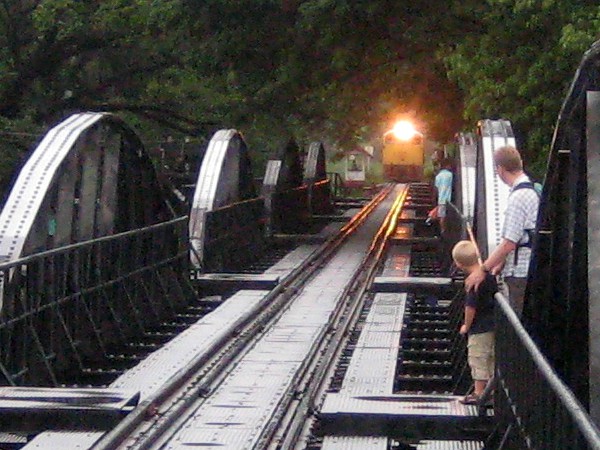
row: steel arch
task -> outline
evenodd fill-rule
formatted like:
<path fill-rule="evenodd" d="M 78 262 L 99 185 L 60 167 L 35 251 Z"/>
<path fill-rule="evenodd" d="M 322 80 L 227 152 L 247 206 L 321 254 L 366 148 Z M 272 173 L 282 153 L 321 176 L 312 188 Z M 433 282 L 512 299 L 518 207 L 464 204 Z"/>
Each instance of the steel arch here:
<path fill-rule="evenodd" d="M 229 129 L 216 131 L 209 143 L 199 171 L 190 214 L 189 233 L 192 250 L 191 258 L 192 264 L 196 267 L 201 267 L 204 253 L 204 240 L 206 221 L 206 212 L 228 205 L 235 202 L 257 197 L 247 146 L 242 136 L 237 130 Z"/>
<path fill-rule="evenodd" d="M 477 238 L 483 257 L 487 257 L 500 242 L 504 215 L 510 189 L 500 179 L 495 169 L 493 161 L 493 154 L 496 149 L 506 145 L 515 146 L 515 140 L 511 125 L 508 120 L 493 120 L 485 119 L 478 123 L 479 144 L 476 169 L 475 217 Z"/>
<path fill-rule="evenodd" d="M 50 130 L 41 141 L 20 172 L 0 216 L 0 258 L 5 262 L 44 250 L 138 228 L 169 219 L 173 216 L 163 196 L 156 194 L 161 192 L 154 169 L 137 136 L 121 120 L 109 113 L 86 112 L 74 114 Z"/>

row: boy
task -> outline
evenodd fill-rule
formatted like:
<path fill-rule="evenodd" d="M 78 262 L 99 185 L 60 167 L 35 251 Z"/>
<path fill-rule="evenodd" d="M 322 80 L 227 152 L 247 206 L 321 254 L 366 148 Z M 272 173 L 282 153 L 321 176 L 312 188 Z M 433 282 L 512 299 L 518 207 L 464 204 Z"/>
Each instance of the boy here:
<path fill-rule="evenodd" d="M 488 273 L 477 291 L 472 290 L 466 294 L 465 303 L 464 322 L 460 329 L 460 334 L 468 334 L 468 361 L 474 383 L 474 392 L 462 399 L 460 403 L 469 404 L 476 404 L 483 393 L 489 380 L 493 377 L 494 371 L 494 296 L 498 289 L 495 277 Z M 458 268 L 469 274 L 480 268 L 476 246 L 470 241 L 465 240 L 457 242 L 452 251 L 452 257 Z"/>

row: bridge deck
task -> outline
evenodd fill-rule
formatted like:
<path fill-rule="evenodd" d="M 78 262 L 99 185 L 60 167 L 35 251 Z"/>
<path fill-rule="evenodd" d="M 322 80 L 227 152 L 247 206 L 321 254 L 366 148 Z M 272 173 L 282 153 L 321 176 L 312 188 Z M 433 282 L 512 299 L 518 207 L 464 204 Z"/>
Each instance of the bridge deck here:
<path fill-rule="evenodd" d="M 122 388 L 139 389 L 142 401 L 166 383 L 172 376 L 185 368 L 192 358 L 201 358 L 208 355 L 220 339 L 234 331 L 237 324 L 258 309 L 269 291 L 261 290 L 240 290 L 212 312 L 201 319 L 160 349 L 152 353 L 140 363 L 127 371 L 111 384 L 111 388 Z M 65 450 L 90 448 L 103 436 L 104 432 L 49 431 L 40 434 L 29 443 L 26 448 L 38 449 L 60 448 Z M 300 265 L 319 246 L 312 244 L 300 245 L 264 272 L 271 274 L 281 281 Z"/>
<path fill-rule="evenodd" d="M 374 436 L 362 437 L 335 436 L 324 438 L 321 450 L 388 450 L 388 438 Z M 481 442 L 473 441 L 456 440 L 448 441 L 434 441 L 424 440 L 412 446 L 416 450 L 480 450 L 482 446 Z"/>
<path fill-rule="evenodd" d="M 477 416 L 477 408 L 460 404 L 458 396 L 393 395 L 396 366 L 403 328 L 407 293 L 377 293 L 356 344 L 339 393 L 328 393 L 319 412 L 320 423 L 324 435 L 323 450 L 360 449 L 387 450 L 390 428 L 402 428 L 402 434 L 411 429 L 418 449 L 482 449 L 483 443 L 477 440 L 461 441 L 447 441 L 454 433 L 460 437 L 461 433 L 451 429 L 468 424 L 479 425 L 482 419 Z M 449 279 L 409 277 L 411 247 L 396 245 L 390 248 L 381 276 L 374 280 L 398 281 L 416 288 L 449 284 Z M 398 233 L 410 241 L 414 226 L 405 220 L 400 226 Z M 404 210 L 402 215 L 406 220 L 415 215 L 414 211 Z M 443 423 L 445 427 L 436 429 L 435 423 Z M 363 436 L 368 433 L 374 436 Z"/>
<path fill-rule="evenodd" d="M 331 315 L 344 290 L 354 277 L 370 244 L 371 240 L 381 223 L 391 204 L 391 200 L 386 200 L 356 233 L 351 236 L 342 248 L 303 289 L 299 296 L 260 342 L 242 358 L 241 362 L 224 382 L 181 428 L 165 448 L 170 449 L 188 448 L 192 446 L 214 447 L 235 449 L 254 448 L 261 436 L 264 424 L 272 415 L 284 396 L 293 395 L 296 377 L 310 361 L 314 344 L 326 331 Z"/>

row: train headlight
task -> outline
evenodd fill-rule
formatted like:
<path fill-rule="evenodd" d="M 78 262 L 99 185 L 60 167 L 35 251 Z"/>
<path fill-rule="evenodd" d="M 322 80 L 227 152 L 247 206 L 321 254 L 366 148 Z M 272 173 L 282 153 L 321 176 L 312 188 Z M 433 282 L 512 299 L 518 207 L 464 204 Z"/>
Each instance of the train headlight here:
<path fill-rule="evenodd" d="M 420 134 L 415 128 L 411 122 L 407 121 L 398 121 L 394 126 L 390 132 L 399 140 L 408 141 L 414 138 L 415 136 Z"/>

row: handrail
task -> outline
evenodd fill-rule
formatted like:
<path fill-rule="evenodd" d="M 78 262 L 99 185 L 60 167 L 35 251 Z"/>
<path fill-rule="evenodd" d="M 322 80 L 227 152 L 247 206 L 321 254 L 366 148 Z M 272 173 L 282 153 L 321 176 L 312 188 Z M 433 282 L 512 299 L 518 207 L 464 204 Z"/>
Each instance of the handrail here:
<path fill-rule="evenodd" d="M 111 235 L 99 237 L 92 239 L 63 246 L 26 256 L 10 261 L 0 262 L 0 272 L 10 269 L 14 267 L 27 264 L 34 260 L 55 256 L 59 254 L 78 250 L 99 243 L 104 243 L 155 231 L 173 226 L 182 222 L 188 222 L 188 216 L 183 216 L 178 218 L 148 226 Z"/>
<path fill-rule="evenodd" d="M 113 345 L 127 342 L 129 336 L 142 334 L 166 317 L 172 317 L 178 309 L 184 306 L 196 296 L 189 282 L 188 268 L 187 218 L 180 218 L 143 228 L 61 247 L 0 264 L 0 293 L 3 303 L 0 319 L 0 380 L 9 385 L 38 384 L 48 386 L 59 385 L 68 371 L 77 370 L 82 374 L 88 360 L 107 354 Z"/>
<path fill-rule="evenodd" d="M 510 413 L 523 430 L 531 448 L 575 448 L 600 449 L 600 431 L 593 422 L 585 409 L 564 382 L 561 380 L 525 329 L 514 311 L 502 294 L 498 293 L 494 296 L 498 306 L 496 314 L 496 376 L 500 392 L 498 394 L 506 396 L 508 411 L 502 411 L 502 403 L 496 405 L 496 414 L 500 416 L 504 413 Z M 544 407 L 553 408 L 554 414 L 550 414 Z M 568 447 L 560 446 L 561 439 Z M 585 444 L 583 448 L 575 443 Z M 549 390 L 553 395 L 547 396 Z M 543 386 L 536 387 L 535 383 Z"/>

